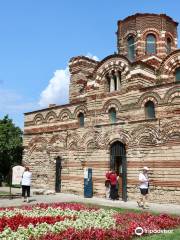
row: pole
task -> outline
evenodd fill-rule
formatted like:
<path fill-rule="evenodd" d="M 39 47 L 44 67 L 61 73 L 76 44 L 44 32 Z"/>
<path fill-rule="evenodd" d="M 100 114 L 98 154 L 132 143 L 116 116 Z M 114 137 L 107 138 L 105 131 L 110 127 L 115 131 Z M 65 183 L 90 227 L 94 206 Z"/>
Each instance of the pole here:
<path fill-rule="evenodd" d="M 13 198 L 12 193 L 12 165 L 10 169 L 9 180 L 9 187 L 10 185 L 9 194 L 9 199 L 12 199 Z"/>

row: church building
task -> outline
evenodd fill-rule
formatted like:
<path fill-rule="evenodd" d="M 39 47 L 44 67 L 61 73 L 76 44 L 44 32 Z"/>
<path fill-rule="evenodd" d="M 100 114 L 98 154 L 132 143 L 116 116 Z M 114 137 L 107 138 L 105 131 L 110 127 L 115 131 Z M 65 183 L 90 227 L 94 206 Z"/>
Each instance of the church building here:
<path fill-rule="evenodd" d="M 92 168 L 93 196 L 105 197 L 105 173 L 112 168 L 117 171 L 120 177 L 120 199 L 125 201 L 137 198 L 139 194 L 138 183 L 139 171 L 145 166 L 150 167 L 150 178 L 152 179 L 149 196 L 151 201 L 158 202 L 180 203 L 180 51 L 177 47 L 177 29 L 178 23 L 165 14 L 142 14 L 138 13 L 117 22 L 117 52 L 99 61 L 94 60 L 84 56 L 77 56 L 70 59 L 69 64 L 70 77 L 69 96 L 69 103 L 65 105 L 50 104 L 46 109 L 25 113 L 24 134 L 24 150 L 23 163 L 30 167 L 33 177 L 32 181 L 33 187 L 78 194 L 84 194 L 84 169 Z"/>

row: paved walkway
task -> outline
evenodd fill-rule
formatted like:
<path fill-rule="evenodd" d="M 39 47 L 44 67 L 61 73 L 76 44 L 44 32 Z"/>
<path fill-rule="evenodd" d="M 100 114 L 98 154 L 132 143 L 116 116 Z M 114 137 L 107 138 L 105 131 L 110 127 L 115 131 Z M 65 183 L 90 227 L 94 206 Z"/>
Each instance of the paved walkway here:
<path fill-rule="evenodd" d="M 77 195 L 73 194 L 63 193 L 57 193 L 54 195 L 36 195 L 31 197 L 30 200 L 30 204 L 43 203 L 64 202 L 80 202 L 84 203 L 100 205 L 114 207 L 128 209 L 139 209 L 136 202 L 134 201 L 130 201 L 124 202 L 120 200 L 116 200 L 114 201 L 101 198 L 94 197 L 92 198 L 85 198 L 82 196 Z M 150 205 L 149 211 L 153 211 L 161 213 L 176 214 L 180 215 L 180 205 L 170 204 L 165 204 L 152 203 L 148 204 Z M 9 199 L 1 199 L 0 197 L 0 207 L 21 206 L 29 203 L 24 203 L 21 198 L 20 196 L 19 198 Z M 20 193 L 22 189 L 12 189 L 13 194 L 14 193 Z M 0 191 L 7 191 L 7 188 L 0 188 Z"/>

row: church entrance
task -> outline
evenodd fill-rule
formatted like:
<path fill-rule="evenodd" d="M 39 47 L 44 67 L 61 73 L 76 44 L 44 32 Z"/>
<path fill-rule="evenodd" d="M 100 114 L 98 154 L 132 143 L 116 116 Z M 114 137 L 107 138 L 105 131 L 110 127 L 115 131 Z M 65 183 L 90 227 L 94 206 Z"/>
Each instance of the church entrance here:
<path fill-rule="evenodd" d="M 55 191 L 57 192 L 61 192 L 61 170 L 62 168 L 61 163 L 61 159 L 59 156 L 55 159 L 56 161 L 56 167 L 55 165 L 56 169 L 56 175 L 55 178 L 56 176 L 55 181 Z"/>
<path fill-rule="evenodd" d="M 119 196 L 123 201 L 127 201 L 127 175 L 126 158 L 126 154 L 125 145 L 121 142 L 117 141 L 113 143 L 110 148 L 110 166 L 111 170 L 115 170 L 118 176 L 118 190 Z"/>

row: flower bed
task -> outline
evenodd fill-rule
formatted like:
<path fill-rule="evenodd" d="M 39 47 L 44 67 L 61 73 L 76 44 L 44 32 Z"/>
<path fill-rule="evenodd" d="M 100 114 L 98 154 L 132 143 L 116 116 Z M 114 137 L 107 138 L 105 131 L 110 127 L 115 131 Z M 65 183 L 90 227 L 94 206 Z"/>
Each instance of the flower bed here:
<path fill-rule="evenodd" d="M 82 204 L 70 203 L 59 203 L 55 204 L 39 204 L 31 206 L 24 206 L 20 208 L 0 208 L 0 239 L 9 240 L 13 239 L 24 240 L 28 239 L 33 240 L 37 239 L 42 240 L 96 240 L 94 239 L 102 240 L 131 239 L 135 236 L 135 229 L 138 227 L 148 230 L 157 230 L 172 229 L 180 226 L 180 217 L 173 217 L 163 214 L 157 216 L 149 213 L 139 213 L 129 212 L 119 213 L 115 210 L 98 208 L 90 208 Z"/>

